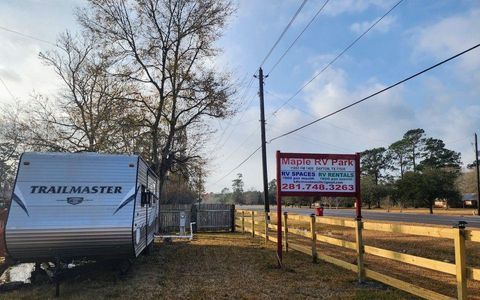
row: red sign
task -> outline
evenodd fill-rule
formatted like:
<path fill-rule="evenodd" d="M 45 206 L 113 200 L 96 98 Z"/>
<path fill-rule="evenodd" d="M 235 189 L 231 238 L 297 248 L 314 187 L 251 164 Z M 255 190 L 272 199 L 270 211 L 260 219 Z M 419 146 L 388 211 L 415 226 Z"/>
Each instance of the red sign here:
<path fill-rule="evenodd" d="M 357 197 L 357 182 L 359 178 L 357 155 L 339 154 L 314 154 L 282 153 L 278 152 L 277 163 L 280 173 L 278 185 L 281 194 L 285 196 L 332 196 Z"/>
<path fill-rule="evenodd" d="M 356 205 L 356 218 L 361 220 L 360 180 L 360 154 L 318 154 L 296 153 L 283 153 L 277 151 L 276 159 L 277 161 L 277 224 L 278 228 L 282 228 L 282 217 L 281 200 L 282 196 L 322 196 L 355 197 Z M 282 263 L 282 234 L 281 230 L 277 230 L 277 253 L 279 265 Z"/>

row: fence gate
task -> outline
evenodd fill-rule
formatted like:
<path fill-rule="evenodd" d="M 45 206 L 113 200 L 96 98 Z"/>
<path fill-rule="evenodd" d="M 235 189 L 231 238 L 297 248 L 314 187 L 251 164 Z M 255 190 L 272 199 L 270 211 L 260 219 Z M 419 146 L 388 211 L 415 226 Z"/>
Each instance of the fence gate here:
<path fill-rule="evenodd" d="M 197 231 L 234 231 L 234 205 L 226 204 L 194 204 L 195 209 L 196 219 L 196 227 Z"/>
<path fill-rule="evenodd" d="M 235 206 L 228 204 L 197 204 L 193 205 L 187 204 L 172 204 L 166 205 L 164 204 L 159 206 L 159 233 L 171 233 L 179 231 L 180 217 L 181 212 L 185 212 L 187 221 L 196 223 L 193 227 L 195 232 L 216 231 L 234 231 L 234 220 Z"/>
<path fill-rule="evenodd" d="M 163 204 L 159 206 L 159 233 L 165 234 L 166 233 L 173 233 L 179 231 L 180 220 L 180 216 L 181 212 L 186 212 L 186 221 L 191 219 L 192 204 Z"/>

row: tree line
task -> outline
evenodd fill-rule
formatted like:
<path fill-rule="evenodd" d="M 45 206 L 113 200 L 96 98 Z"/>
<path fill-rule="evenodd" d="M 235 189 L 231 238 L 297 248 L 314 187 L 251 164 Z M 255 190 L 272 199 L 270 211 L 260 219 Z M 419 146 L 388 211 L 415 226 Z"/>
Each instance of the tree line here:
<path fill-rule="evenodd" d="M 442 140 L 427 136 L 422 128 L 410 129 L 397 141 L 386 147 L 380 147 L 364 150 L 361 154 L 361 183 L 362 203 L 366 208 L 397 205 L 401 208 L 412 207 L 428 207 L 433 214 L 433 207 L 436 200 L 445 201 L 447 206 L 458 207 L 462 205 L 461 198 L 461 192 L 474 191 L 473 172 L 461 173 L 461 156 L 459 152 L 448 149 Z M 209 201 L 224 203 L 247 204 L 263 204 L 263 193 L 255 190 L 244 191 L 243 174 L 237 174 L 237 178 L 233 179 L 231 190 L 225 187 L 220 194 L 213 194 L 209 196 Z M 284 197 L 284 205 L 306 205 L 311 206 L 315 202 L 320 202 L 329 206 L 353 206 L 352 199 L 337 197 Z M 276 179 L 269 181 L 269 201 L 274 205 L 276 194 Z M 470 169 L 474 165 L 469 165 Z"/>
<path fill-rule="evenodd" d="M 401 139 L 391 144 L 388 148 L 382 147 L 367 149 L 361 153 L 362 191 L 362 201 L 369 208 L 374 205 L 380 207 L 382 199 L 387 199 L 387 205 L 397 205 L 401 207 L 429 207 L 431 214 L 436 200 L 446 201 L 447 205 L 454 206 L 461 206 L 461 194 L 455 183 L 461 172 L 461 157 L 460 153 L 447 149 L 445 143 L 440 139 L 426 136 L 425 131 L 420 128 L 408 130 Z"/>
<path fill-rule="evenodd" d="M 76 152 L 89 151 L 105 153 L 140 153 L 159 176 L 161 193 L 165 194 L 163 182 L 172 181 L 171 186 L 181 190 L 192 202 L 203 189 L 203 178 L 206 174 L 204 146 L 213 132 L 208 120 L 227 118 L 234 113 L 235 86 L 228 72 L 218 70 L 212 63 L 220 51 L 215 45 L 234 9 L 230 1 L 214 0 L 88 0 L 86 7 L 77 9 L 76 16 L 81 29 L 77 35 L 67 31 L 59 36 L 55 48 L 39 53 L 39 59 L 54 71 L 61 83 L 59 93 L 54 96 L 36 94 L 30 99 L 2 109 L 0 123 L 0 189 L 4 194 L 10 189 L 18 154 L 25 151 L 47 151 Z"/>

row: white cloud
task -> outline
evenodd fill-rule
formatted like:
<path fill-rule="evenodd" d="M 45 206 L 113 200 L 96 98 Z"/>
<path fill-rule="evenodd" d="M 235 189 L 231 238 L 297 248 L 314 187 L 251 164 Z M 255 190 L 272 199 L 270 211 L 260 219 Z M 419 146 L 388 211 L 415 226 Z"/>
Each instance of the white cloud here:
<path fill-rule="evenodd" d="M 16 99 L 28 100 L 33 91 L 50 97 L 57 91 L 61 84 L 52 69 L 44 65 L 38 57 L 39 52 L 53 48 L 52 45 L 4 30 L 0 30 L 0 38 L 2 42 L 0 49 L 0 76 Z M 59 0 L 43 1 L 29 0 L 31 1 L 8 1 L 0 2 L 0 11 L 1 27 L 43 40 L 54 42 L 59 33 L 69 29 L 74 32 L 77 26 L 73 12 L 74 7 L 82 4 L 82 0 L 63 1 Z M 11 104 L 13 99 L 4 87 L 0 84 L 0 105 Z"/>
<path fill-rule="evenodd" d="M 382 7 L 380 8 L 390 7 L 394 1 L 390 0 L 386 1 L 382 0 L 337 0 L 335 1 L 330 1 L 326 7 L 325 10 L 326 13 L 332 16 L 336 16 L 343 13 L 357 13 L 362 12 L 366 10 L 371 7 Z"/>
<path fill-rule="evenodd" d="M 469 47 L 473 46 L 480 41 L 480 9 L 476 9 L 464 14 L 460 14 L 445 18 L 433 24 L 426 26 L 414 28 L 411 32 L 413 33 L 412 40 L 414 47 L 414 54 L 416 57 L 424 55 L 432 56 L 438 59 L 447 57 L 455 53 L 465 50 Z M 461 59 L 461 68 L 466 71 L 471 71 L 480 67 L 480 56 L 478 48 L 472 53 L 464 55 Z"/>
<path fill-rule="evenodd" d="M 394 16 L 387 16 L 381 20 L 372 30 L 377 32 L 384 33 L 388 32 L 391 28 L 396 22 L 396 17 Z M 378 19 L 378 18 L 371 21 L 358 22 L 354 23 L 350 26 L 350 30 L 355 33 L 357 34 L 361 34 L 364 32 L 375 23 Z"/>

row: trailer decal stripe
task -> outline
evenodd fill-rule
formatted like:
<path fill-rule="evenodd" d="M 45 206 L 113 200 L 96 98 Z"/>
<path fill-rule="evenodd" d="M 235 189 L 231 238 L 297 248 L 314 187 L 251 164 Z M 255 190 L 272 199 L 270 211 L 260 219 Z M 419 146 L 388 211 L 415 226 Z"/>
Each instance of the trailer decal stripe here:
<path fill-rule="evenodd" d="M 135 187 L 133 187 L 129 194 L 133 191 L 134 191 L 134 193 L 121 202 L 121 203 L 118 207 L 113 214 L 114 215 L 122 208 L 135 199 L 138 191 L 138 188 L 137 191 L 135 191 Z"/>
<path fill-rule="evenodd" d="M 16 202 L 25 212 L 27 215 L 28 217 L 29 215 L 29 214 L 24 202 L 14 193 L 13 194 L 12 200 Z"/>

